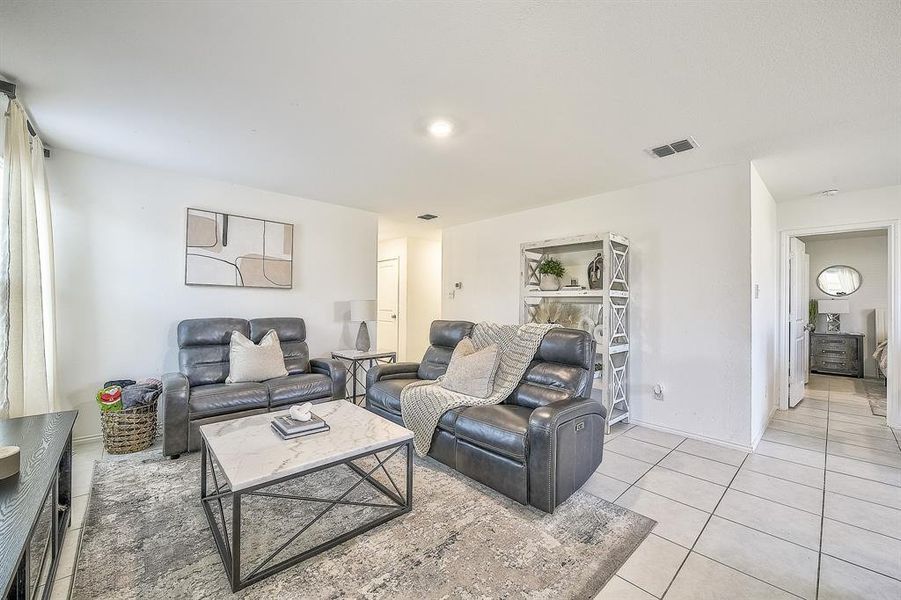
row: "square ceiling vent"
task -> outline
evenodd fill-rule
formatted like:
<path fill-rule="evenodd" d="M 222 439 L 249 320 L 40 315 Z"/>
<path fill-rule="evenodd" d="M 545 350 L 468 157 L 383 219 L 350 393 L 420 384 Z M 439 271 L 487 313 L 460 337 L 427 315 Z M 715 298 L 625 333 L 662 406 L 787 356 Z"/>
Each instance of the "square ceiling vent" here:
<path fill-rule="evenodd" d="M 658 158 L 662 158 L 684 152 L 698 147 L 698 144 L 694 138 L 690 136 L 684 139 L 675 141 L 659 146 L 647 149 L 646 152 Z"/>

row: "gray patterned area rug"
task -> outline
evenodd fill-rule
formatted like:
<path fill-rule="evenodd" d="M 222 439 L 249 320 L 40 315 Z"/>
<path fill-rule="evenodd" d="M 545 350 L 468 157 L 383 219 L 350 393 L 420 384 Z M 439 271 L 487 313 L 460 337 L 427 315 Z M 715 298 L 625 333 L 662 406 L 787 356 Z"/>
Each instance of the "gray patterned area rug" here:
<path fill-rule="evenodd" d="M 199 457 L 196 453 L 171 462 L 154 450 L 123 457 L 105 459 L 95 464 L 92 488 L 72 595 L 72 599 L 293 598 L 593 598 L 653 528 L 654 521 L 583 492 L 577 492 L 551 515 L 519 504 L 427 458 L 415 461 L 413 511 L 232 595 L 199 500 Z M 299 528 L 291 524 L 317 513 L 323 505 L 304 501 L 245 496 L 242 502 L 242 563 L 252 567 Z M 376 508 L 343 506 L 331 511 L 285 552 L 287 557 L 353 527 Z M 334 498 L 358 479 L 347 467 L 339 466 L 288 483 L 283 491 Z M 352 496 L 361 500 L 376 498 L 367 484 L 359 486 Z"/>

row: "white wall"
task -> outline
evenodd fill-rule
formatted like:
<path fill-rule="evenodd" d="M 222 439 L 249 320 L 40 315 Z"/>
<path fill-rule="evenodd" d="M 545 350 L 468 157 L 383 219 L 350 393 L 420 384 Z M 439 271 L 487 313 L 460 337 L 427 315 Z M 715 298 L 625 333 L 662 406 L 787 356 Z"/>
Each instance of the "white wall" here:
<path fill-rule="evenodd" d="M 862 278 L 861 287 L 854 293 L 843 298 L 849 302 L 850 314 L 841 315 L 841 327 L 843 332 L 864 333 L 864 358 L 865 376 L 877 377 L 877 367 L 872 355 L 876 348 L 874 308 L 888 308 L 888 238 L 884 233 L 877 237 L 861 237 L 806 241 L 806 247 L 810 260 L 810 298 L 818 300 L 833 299 L 818 288 L 816 282 L 818 274 L 824 269 L 834 265 L 847 265 L 859 270 Z M 818 331 L 825 331 L 825 319 L 821 314 L 818 320 Z"/>
<path fill-rule="evenodd" d="M 176 326 L 184 318 L 228 316 L 247 318 L 270 316 L 299 316 L 305 318 L 312 356 L 326 356 L 331 349 L 352 346 L 356 329 L 347 324 L 348 300 L 376 296 L 377 216 L 371 213 L 221 182 L 129 165 L 65 151 L 56 151 L 48 164 L 52 198 L 56 264 L 60 407 L 80 409 L 75 437 L 99 433 L 94 392 L 107 379 L 155 376 L 177 369 Z M 295 223 L 293 290 L 247 289 L 185 286 L 184 277 L 185 209 L 189 206 Z"/>
<path fill-rule="evenodd" d="M 777 207 L 778 225 L 781 230 L 839 225 L 896 219 L 901 219 L 901 186 L 886 187 L 850 192 L 844 192 L 825 198 L 808 196 L 778 203 Z"/>
<path fill-rule="evenodd" d="M 420 361 L 429 345 L 429 332 L 432 322 L 441 317 L 442 261 L 441 241 L 409 237 L 407 249 L 408 266 L 407 275 L 407 294 L 408 298 L 406 360 Z"/>
<path fill-rule="evenodd" d="M 750 237 L 749 164 L 743 163 L 666 179 L 626 189 L 445 229 L 443 237 L 444 275 L 443 318 L 513 322 L 518 321 L 519 246 L 522 242 L 609 230 L 628 236 L 632 243 L 631 359 L 630 390 L 635 421 L 748 448 L 751 442 L 750 373 L 751 325 L 750 320 L 751 242 Z M 652 399 L 651 387 L 660 381 L 667 388 L 663 402 Z M 447 297 L 457 280 L 463 284 L 452 300 Z"/>
<path fill-rule="evenodd" d="M 779 240 L 776 203 L 752 163 L 750 170 L 751 232 L 751 279 L 752 289 L 751 312 L 751 441 L 755 445 L 763 434 L 771 413 L 775 408 L 777 401 L 776 337 L 776 320 L 778 305 L 778 246 Z"/>
<path fill-rule="evenodd" d="M 380 241 L 378 245 L 378 260 L 397 258 L 399 267 L 398 338 L 398 361 L 420 361 L 427 347 L 430 325 L 433 320 L 440 318 L 441 310 L 441 267 L 442 261 L 440 240 L 411 237 L 404 237 Z"/>

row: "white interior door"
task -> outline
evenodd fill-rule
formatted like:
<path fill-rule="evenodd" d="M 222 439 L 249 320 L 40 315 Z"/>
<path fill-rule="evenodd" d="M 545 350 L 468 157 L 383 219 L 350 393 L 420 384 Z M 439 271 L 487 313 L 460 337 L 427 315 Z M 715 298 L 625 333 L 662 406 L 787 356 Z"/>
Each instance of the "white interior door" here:
<path fill-rule="evenodd" d="M 398 320 L 399 298 L 399 259 L 395 258 L 378 261 L 378 268 L 377 285 L 378 289 L 377 306 L 378 317 L 377 326 L 377 350 L 381 352 L 398 352 Z"/>
<path fill-rule="evenodd" d="M 796 238 L 790 238 L 789 267 L 789 406 L 794 408 L 803 398 L 806 378 L 808 354 L 808 333 L 806 327 L 808 319 L 808 313 L 809 283 L 807 275 L 807 261 L 805 244 Z"/>

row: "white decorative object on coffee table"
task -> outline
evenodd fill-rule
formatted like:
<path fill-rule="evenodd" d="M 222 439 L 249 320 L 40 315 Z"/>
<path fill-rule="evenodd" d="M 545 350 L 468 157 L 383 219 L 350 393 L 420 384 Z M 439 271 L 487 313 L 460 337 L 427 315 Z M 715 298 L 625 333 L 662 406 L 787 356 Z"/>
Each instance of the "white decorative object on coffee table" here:
<path fill-rule="evenodd" d="M 303 422 L 309 421 L 312 417 L 312 403 L 308 402 L 301 405 L 290 406 L 289 413 L 292 419 Z"/>
<path fill-rule="evenodd" d="M 339 400 L 313 405 L 312 412 L 330 425 L 330 431 L 311 436 L 282 441 L 270 428 L 273 418 L 289 415 L 288 410 L 257 415 L 201 426 L 201 500 L 233 592 L 309 558 L 412 509 L 412 432 L 350 402 Z M 265 495 L 262 489 L 321 470 L 340 466 L 349 467 L 361 477 L 349 490 L 336 490 L 332 498 L 295 498 L 304 501 L 321 502 L 326 506 L 314 521 L 337 505 L 350 504 L 361 506 L 390 507 L 383 502 L 370 504 L 344 500 L 351 491 L 366 482 L 397 507 L 374 520 L 290 558 L 274 560 L 283 548 L 277 550 L 242 576 L 241 562 L 241 499 L 243 495 Z M 383 465 L 396 455 L 406 459 L 406 489 L 404 493 Z M 353 461 L 373 456 L 377 466 L 366 470 Z M 287 528 L 289 535 L 298 526 L 297 537 L 311 524 L 293 524 Z M 391 487 L 373 477 L 376 471 L 384 473 Z M 228 523 L 228 527 L 220 528 L 219 522 Z M 230 498 L 230 506 L 223 505 Z"/>

